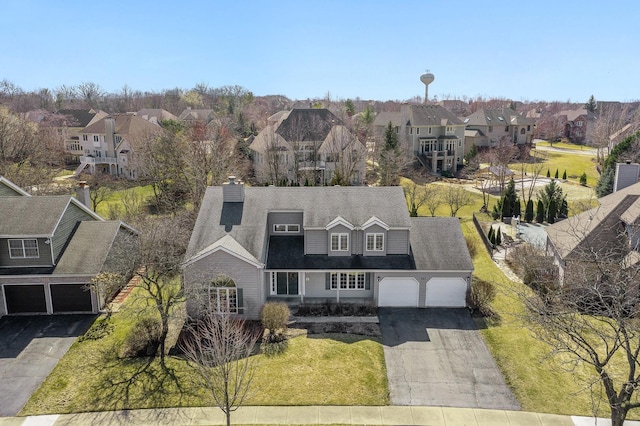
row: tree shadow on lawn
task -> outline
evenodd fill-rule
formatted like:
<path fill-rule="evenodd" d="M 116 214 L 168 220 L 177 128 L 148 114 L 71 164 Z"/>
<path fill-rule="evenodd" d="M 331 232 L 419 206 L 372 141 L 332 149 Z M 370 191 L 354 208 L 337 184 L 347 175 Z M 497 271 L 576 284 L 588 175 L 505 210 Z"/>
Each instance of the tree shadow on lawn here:
<path fill-rule="evenodd" d="M 97 410 L 123 410 L 139 408 L 150 408 L 172 406 L 179 406 L 185 398 L 193 395 L 185 386 L 175 369 L 161 362 L 158 357 L 123 358 L 118 353 L 117 347 L 103 350 L 94 365 L 86 366 L 100 372 L 99 379 L 92 386 L 91 406 Z"/>

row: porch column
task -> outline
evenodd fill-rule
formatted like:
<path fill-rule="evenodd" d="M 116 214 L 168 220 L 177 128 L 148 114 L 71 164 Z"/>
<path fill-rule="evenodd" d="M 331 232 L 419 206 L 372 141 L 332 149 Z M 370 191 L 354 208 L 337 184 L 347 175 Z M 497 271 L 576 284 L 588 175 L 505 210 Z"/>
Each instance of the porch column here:
<path fill-rule="evenodd" d="M 304 297 L 306 290 L 306 274 L 305 272 L 301 272 L 300 275 L 301 284 L 300 289 L 300 293 L 301 303 L 304 303 Z"/>

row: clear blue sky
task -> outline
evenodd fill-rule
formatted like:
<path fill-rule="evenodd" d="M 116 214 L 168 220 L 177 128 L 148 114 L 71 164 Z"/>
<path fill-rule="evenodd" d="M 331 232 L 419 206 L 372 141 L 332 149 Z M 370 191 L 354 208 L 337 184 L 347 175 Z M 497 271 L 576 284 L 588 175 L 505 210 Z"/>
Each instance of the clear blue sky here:
<path fill-rule="evenodd" d="M 583 102 L 592 94 L 599 100 L 640 100 L 640 4 L 637 0 L 535 1 L 429 1 L 326 0 L 232 1 L 142 1 L 0 0 L 0 80 L 6 79 L 27 90 L 58 87 L 92 81 L 111 93 L 119 91 L 125 84 L 134 89 L 156 91 L 175 87 L 190 88 L 201 82 L 213 87 L 240 84 L 257 95 L 281 94 L 293 99 L 324 97 L 328 91 L 334 99 L 407 99 L 425 94 L 418 77 L 427 69 L 436 75 L 429 96 L 507 97 L 517 100 L 553 100 Z"/>

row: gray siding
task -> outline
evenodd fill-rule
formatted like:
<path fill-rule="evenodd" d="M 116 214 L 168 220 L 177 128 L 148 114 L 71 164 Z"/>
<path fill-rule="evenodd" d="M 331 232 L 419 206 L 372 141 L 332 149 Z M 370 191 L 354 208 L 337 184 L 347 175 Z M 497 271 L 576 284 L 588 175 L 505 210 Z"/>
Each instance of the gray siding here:
<path fill-rule="evenodd" d="M 327 240 L 328 236 L 327 231 L 323 230 L 309 230 L 305 232 L 304 240 L 305 248 L 305 254 L 328 254 L 328 242 Z"/>
<path fill-rule="evenodd" d="M 383 228 L 378 225 L 372 225 L 362 232 L 362 240 L 360 246 L 362 249 L 361 253 L 367 256 L 385 256 L 387 253 L 387 234 L 388 232 Z M 367 251 L 367 234 L 375 234 L 383 234 L 383 251 Z"/>
<path fill-rule="evenodd" d="M 302 225 L 303 221 L 303 212 L 270 212 L 267 217 L 268 231 L 270 236 L 273 235 L 302 235 L 303 233 Z M 300 232 L 296 233 L 274 233 L 274 224 L 298 224 L 299 226 Z"/>
<path fill-rule="evenodd" d="M 354 238 L 353 237 L 354 232 L 352 232 L 346 227 L 342 225 L 338 225 L 326 231 L 327 237 L 327 251 L 329 256 L 350 256 L 353 252 L 354 248 L 353 247 Z M 347 251 L 335 251 L 331 250 L 331 234 L 335 233 L 345 233 L 349 235 L 348 240 L 349 247 Z"/>
<path fill-rule="evenodd" d="M 304 296 L 310 298 L 320 298 L 337 299 L 339 291 L 340 299 L 355 298 L 360 298 L 364 299 L 369 298 L 373 298 L 374 292 L 373 280 L 371 278 L 372 274 L 368 273 L 371 284 L 371 285 L 369 290 L 354 290 L 346 289 L 336 290 L 326 289 L 328 271 L 321 273 L 306 273 L 306 277 L 309 280 L 305 282 L 305 292 Z"/>
<path fill-rule="evenodd" d="M 54 259 L 58 259 L 61 252 L 78 223 L 78 222 L 83 221 L 95 220 L 94 218 L 72 203 L 70 203 L 64 213 L 57 227 L 54 232 L 52 240 L 54 256 Z"/>
<path fill-rule="evenodd" d="M 197 316 L 201 305 L 198 300 L 197 289 L 208 284 L 219 275 L 226 275 L 233 279 L 237 287 L 243 289 L 243 300 L 244 316 L 251 319 L 258 319 L 260 315 L 260 310 L 265 300 L 265 295 L 261 288 L 261 270 L 254 266 L 234 256 L 223 251 L 217 251 L 187 266 L 184 271 L 184 283 L 187 300 L 187 313 L 192 316 Z"/>
<path fill-rule="evenodd" d="M 387 233 L 386 244 L 387 254 L 408 254 L 409 240 L 409 230 L 389 230 Z"/>
<path fill-rule="evenodd" d="M 50 245 L 45 243 L 46 238 L 38 238 L 39 258 L 30 258 L 10 259 L 9 252 L 8 239 L 0 239 L 0 267 L 24 267 L 47 266 L 52 266 L 53 264 L 51 257 L 51 250 Z"/>

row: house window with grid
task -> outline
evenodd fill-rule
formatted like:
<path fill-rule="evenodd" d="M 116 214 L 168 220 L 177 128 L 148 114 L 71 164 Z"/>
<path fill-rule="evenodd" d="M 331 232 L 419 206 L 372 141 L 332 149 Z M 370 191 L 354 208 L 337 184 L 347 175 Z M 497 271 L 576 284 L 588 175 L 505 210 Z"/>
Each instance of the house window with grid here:
<path fill-rule="evenodd" d="M 384 233 L 368 233 L 366 236 L 366 251 L 384 251 Z"/>
<path fill-rule="evenodd" d="M 274 224 L 274 233 L 299 233 L 300 231 L 300 225 L 298 224 Z"/>
<path fill-rule="evenodd" d="M 348 246 L 348 233 L 331 233 L 331 251 L 348 251 L 349 247 Z"/>
<path fill-rule="evenodd" d="M 36 239 L 10 239 L 8 241 L 10 258 L 39 258 L 39 253 L 38 244 Z"/>
<path fill-rule="evenodd" d="M 210 307 L 213 312 L 220 313 L 238 313 L 238 306 L 237 289 L 228 287 L 211 287 L 209 290 Z"/>
<path fill-rule="evenodd" d="M 365 272 L 336 272 L 331 274 L 331 289 L 352 290 L 361 290 L 365 289 Z"/>

